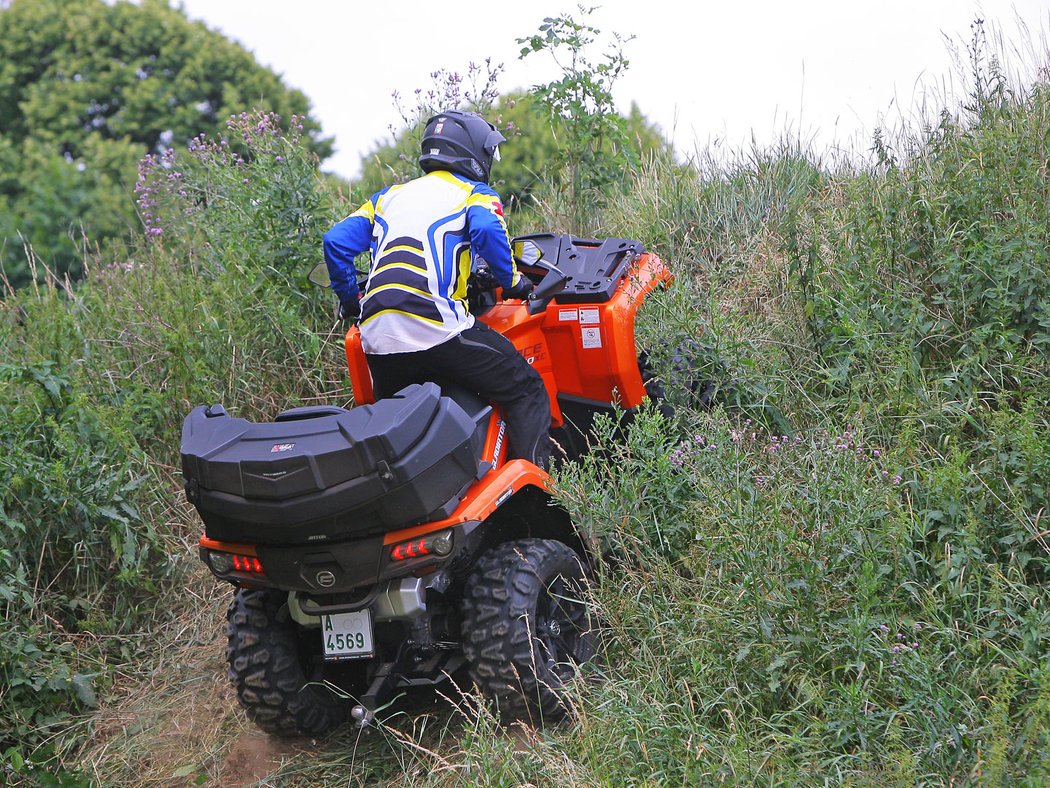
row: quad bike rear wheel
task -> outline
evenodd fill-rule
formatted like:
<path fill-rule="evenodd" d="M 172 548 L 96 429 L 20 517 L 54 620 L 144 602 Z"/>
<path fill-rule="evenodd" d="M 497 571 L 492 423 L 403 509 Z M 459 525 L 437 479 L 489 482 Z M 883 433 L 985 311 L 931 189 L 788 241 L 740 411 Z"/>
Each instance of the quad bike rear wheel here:
<path fill-rule="evenodd" d="M 596 638 L 585 596 L 586 574 L 580 557 L 565 544 L 553 540 L 526 539 L 504 543 L 484 554 L 467 582 L 464 595 L 463 646 L 472 677 L 503 723 L 528 722 L 537 725 L 562 718 L 567 712 L 565 690 L 583 665 L 594 656 Z"/>
<path fill-rule="evenodd" d="M 290 618 L 286 604 L 287 594 L 265 589 L 241 589 L 236 594 L 228 612 L 228 650 L 229 676 L 235 684 L 238 698 L 250 718 L 264 731 L 283 737 L 325 734 L 348 720 L 349 702 L 319 681 L 310 681 L 309 662 L 298 625 Z"/>

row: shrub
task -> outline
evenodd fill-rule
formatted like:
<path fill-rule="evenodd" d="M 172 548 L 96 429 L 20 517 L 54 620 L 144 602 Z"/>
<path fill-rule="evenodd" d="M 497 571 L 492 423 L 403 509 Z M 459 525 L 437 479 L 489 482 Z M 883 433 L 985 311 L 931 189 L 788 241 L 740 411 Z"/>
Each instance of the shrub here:
<path fill-rule="evenodd" d="M 137 196 L 145 229 L 144 242 L 125 259 L 105 265 L 89 261 L 86 279 L 74 289 L 54 283 L 7 296 L 0 312 L 0 346 L 9 362 L 0 365 L 0 436 L 6 448 L 0 462 L 5 485 L 0 491 L 0 594 L 7 624 L 0 638 L 0 668 L 5 689 L 0 695 L 0 749 L 32 750 L 73 713 L 94 703 L 94 685 L 106 686 L 113 661 L 133 658 L 132 647 L 111 635 L 128 634 L 165 614 L 191 552 L 189 544 L 198 525 L 180 501 L 177 473 L 181 419 L 194 405 L 222 401 L 241 415 L 260 418 L 311 399 L 346 396 L 340 354 L 326 359 L 321 340 L 334 324 L 305 291 L 305 272 L 320 256 L 320 237 L 337 211 L 294 117 L 287 135 L 274 115 L 246 114 L 230 119 L 243 153 L 231 154 L 228 141 L 198 138 L 187 153 L 144 160 Z"/>

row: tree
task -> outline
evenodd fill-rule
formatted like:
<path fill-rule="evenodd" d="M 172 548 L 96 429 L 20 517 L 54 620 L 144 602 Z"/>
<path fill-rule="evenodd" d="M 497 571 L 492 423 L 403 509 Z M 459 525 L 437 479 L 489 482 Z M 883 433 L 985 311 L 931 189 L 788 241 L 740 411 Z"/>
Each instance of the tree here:
<path fill-rule="evenodd" d="M 501 146 L 501 161 L 493 167 L 493 185 L 499 192 L 506 206 L 510 209 L 529 201 L 531 192 L 546 165 L 557 154 L 557 142 L 546 120 L 535 111 L 530 98 L 520 93 L 501 97 L 492 105 L 482 110 L 485 117 L 498 126 L 509 140 Z M 396 132 L 390 143 L 381 146 L 363 158 L 361 175 L 355 184 L 362 199 L 388 184 L 405 182 L 422 174 L 417 164 L 421 136 L 427 113 L 422 113 L 413 124 Z M 450 104 L 444 108 L 480 109 L 470 103 L 460 106 Z"/>
<path fill-rule="evenodd" d="M 565 119 L 552 118 L 532 94 L 512 93 L 500 97 L 483 112 L 509 139 L 501 148 L 501 161 L 493 167 L 493 185 L 500 194 L 508 210 L 529 205 L 537 188 L 552 186 L 563 189 L 566 172 L 564 165 L 566 141 L 569 137 Z M 418 125 L 402 129 L 394 135 L 391 142 L 379 147 L 363 159 L 361 176 L 355 183 L 355 196 L 363 199 L 389 183 L 406 181 L 421 174 L 417 164 L 421 129 Z M 670 147 L 658 129 L 649 123 L 637 107 L 633 105 L 629 117 L 619 119 L 625 130 L 624 137 L 635 158 L 655 152 L 670 154 Z M 468 103 L 462 108 L 477 109 Z"/>
<path fill-rule="evenodd" d="M 562 175 L 577 232 L 586 230 L 614 187 L 623 183 L 623 173 L 638 164 L 637 151 L 631 143 L 627 120 L 616 111 L 612 91 L 614 84 L 630 66 L 623 49 L 631 39 L 612 32 L 605 54 L 597 58 L 592 54 L 602 32 L 585 21 L 596 8 L 580 7 L 581 21 L 568 14 L 545 18 L 536 34 L 517 40 L 523 47 L 520 52 L 521 59 L 543 52 L 552 57 L 561 70 L 561 78 L 533 87 L 532 96 L 545 108 L 553 128 L 561 128 L 565 131 L 561 154 Z"/>
<path fill-rule="evenodd" d="M 630 183 L 624 176 L 653 153 L 673 159 L 672 149 L 657 127 L 649 123 L 635 104 L 626 118 L 616 110 L 611 88 L 629 65 L 622 51 L 629 39 L 612 33 L 610 46 L 600 60 L 591 55 L 601 31 L 568 15 L 544 20 L 537 34 L 520 40 L 522 58 L 541 52 L 551 54 L 562 69 L 562 78 L 521 93 L 500 96 L 495 85 L 503 66 L 486 61 L 487 69 L 471 64 L 465 76 L 442 69 L 432 73 L 433 87 L 414 91 L 416 105 L 405 110 L 396 94 L 393 101 L 401 111 L 404 128 L 393 132 L 392 141 L 364 157 L 361 177 L 356 184 L 360 199 L 387 184 L 403 182 L 420 174 L 416 164 L 423 126 L 432 113 L 445 108 L 477 110 L 499 126 L 509 141 L 501 147 L 502 160 L 493 170 L 493 183 L 510 211 L 529 204 L 538 184 L 569 207 L 571 229 L 579 233 L 590 232 L 604 202 L 613 191 Z M 595 9 L 579 8 L 584 18 Z"/>
<path fill-rule="evenodd" d="M 185 144 L 202 133 L 221 137 L 227 117 L 251 109 L 271 111 L 284 118 L 308 115 L 309 101 L 302 92 L 285 87 L 278 75 L 258 64 L 247 50 L 160 0 L 107 3 L 102 0 L 16 0 L 0 7 L 0 260 L 15 287 L 30 281 L 22 244 L 30 243 L 37 257 L 57 273 L 80 274 L 83 239 L 100 244 L 119 237 L 136 223 L 131 189 L 142 155 Z M 303 120 L 313 150 L 322 161 L 332 152 L 332 140 L 322 138 L 317 122 Z"/>

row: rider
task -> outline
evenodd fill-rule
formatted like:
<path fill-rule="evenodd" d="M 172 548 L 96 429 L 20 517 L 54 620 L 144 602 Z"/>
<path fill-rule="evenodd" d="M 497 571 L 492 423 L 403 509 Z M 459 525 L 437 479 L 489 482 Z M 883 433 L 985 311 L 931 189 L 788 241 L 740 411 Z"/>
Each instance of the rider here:
<path fill-rule="evenodd" d="M 323 249 L 333 289 L 339 299 L 341 319 L 360 318 L 361 340 L 373 381 L 375 398 L 389 397 L 408 384 L 430 381 L 456 383 L 503 407 L 509 433 L 510 455 L 547 467 L 550 456 L 550 403 L 542 379 L 507 338 L 472 317 L 465 298 L 473 251 L 487 261 L 506 298 L 525 299 L 534 287 L 515 267 L 500 197 L 488 184 L 492 162 L 500 160 L 498 146 L 506 139 L 494 126 L 475 113 L 450 110 L 432 117 L 425 127 L 418 163 L 425 174 L 405 184 L 386 186 L 325 234 Z M 359 294 L 354 258 L 370 249 L 371 265 L 363 297 Z"/>

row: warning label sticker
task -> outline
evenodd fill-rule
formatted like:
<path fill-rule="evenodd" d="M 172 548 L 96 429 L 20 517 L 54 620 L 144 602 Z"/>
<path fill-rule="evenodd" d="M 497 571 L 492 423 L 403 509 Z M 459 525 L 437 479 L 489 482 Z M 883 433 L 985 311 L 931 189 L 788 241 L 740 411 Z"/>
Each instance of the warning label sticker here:
<path fill-rule="evenodd" d="M 594 324 L 599 323 L 600 319 L 599 309 L 595 307 L 591 308 L 579 308 L 579 320 L 581 324 Z"/>
<path fill-rule="evenodd" d="M 578 314 L 576 309 L 570 310 L 559 310 L 559 321 L 566 322 L 570 321 L 575 322 L 578 318 Z"/>
<path fill-rule="evenodd" d="M 581 333 L 582 337 L 582 347 L 585 349 L 602 348 L 602 342 L 600 328 L 596 326 L 583 328 Z"/>

